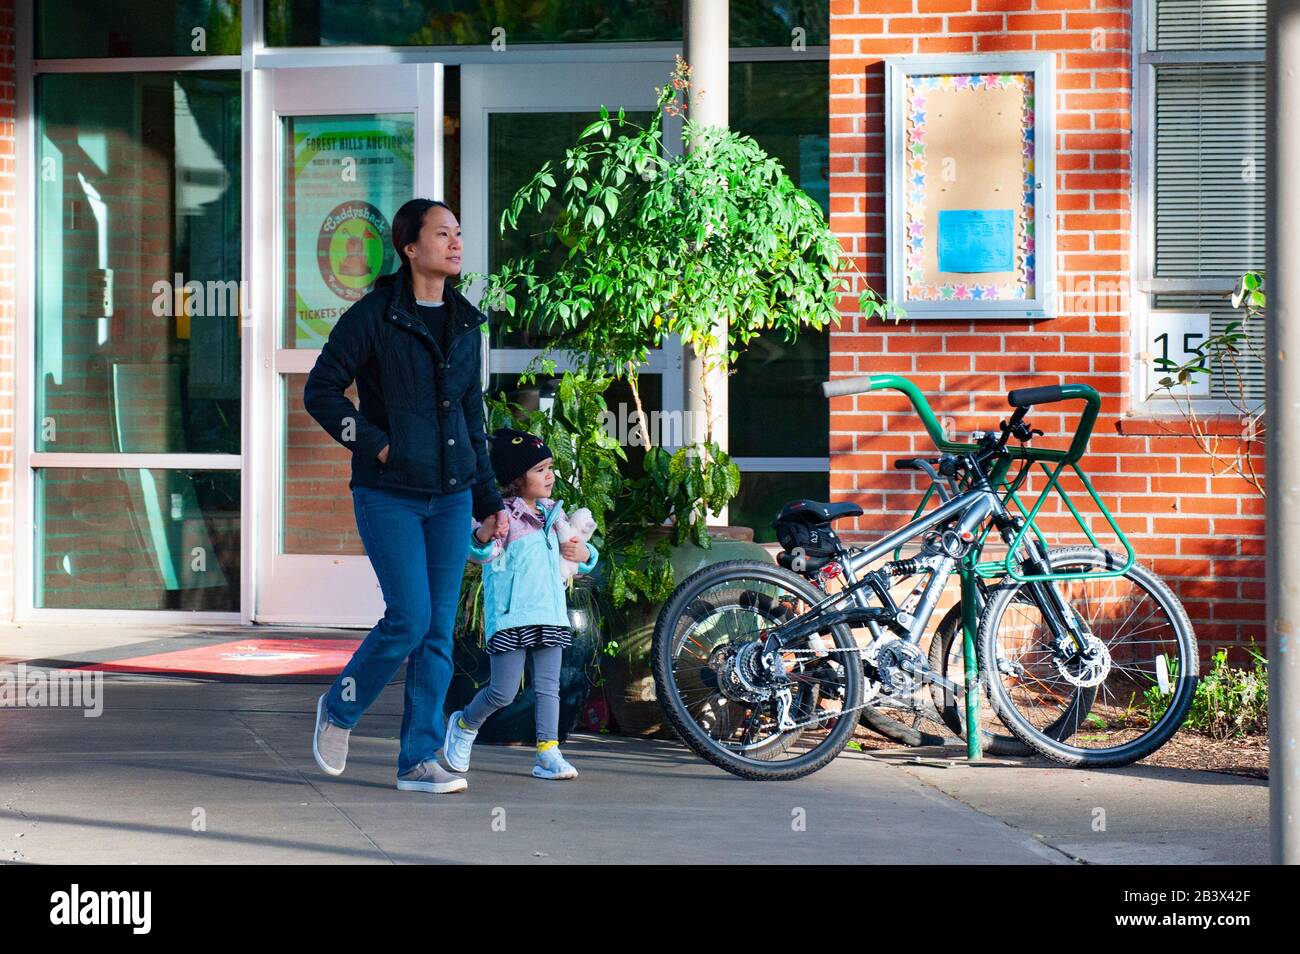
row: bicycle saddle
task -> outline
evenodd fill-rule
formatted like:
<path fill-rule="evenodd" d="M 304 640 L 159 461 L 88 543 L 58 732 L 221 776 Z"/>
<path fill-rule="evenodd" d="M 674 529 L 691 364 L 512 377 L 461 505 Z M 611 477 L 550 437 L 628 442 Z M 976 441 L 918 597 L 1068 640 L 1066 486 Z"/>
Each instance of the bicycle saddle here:
<path fill-rule="evenodd" d="M 855 517 L 865 513 L 860 506 L 852 502 L 822 502 L 804 499 L 787 503 L 777 516 L 776 521 L 788 521 L 805 522 L 811 524 L 823 524 L 844 517 Z"/>

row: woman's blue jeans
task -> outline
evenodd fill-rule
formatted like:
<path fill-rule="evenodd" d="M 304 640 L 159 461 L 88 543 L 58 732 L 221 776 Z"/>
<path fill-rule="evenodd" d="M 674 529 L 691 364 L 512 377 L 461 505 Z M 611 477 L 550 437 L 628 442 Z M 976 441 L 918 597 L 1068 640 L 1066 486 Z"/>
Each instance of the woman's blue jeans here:
<path fill-rule="evenodd" d="M 469 547 L 472 507 L 470 490 L 446 495 L 396 492 L 378 488 L 354 487 L 354 508 L 360 535 L 379 582 L 386 607 L 384 615 L 366 637 L 327 694 L 326 707 L 331 721 L 352 729 L 406 660 L 404 713 L 400 733 L 399 776 L 434 757 L 444 742 L 445 726 L 444 704 L 452 674 L 453 629 Z"/>

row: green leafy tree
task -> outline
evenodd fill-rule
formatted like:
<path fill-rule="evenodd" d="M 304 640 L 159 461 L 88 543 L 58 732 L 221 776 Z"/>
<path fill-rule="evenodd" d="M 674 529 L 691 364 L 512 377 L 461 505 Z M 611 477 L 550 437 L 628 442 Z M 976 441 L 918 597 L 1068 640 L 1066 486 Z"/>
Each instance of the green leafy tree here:
<path fill-rule="evenodd" d="M 689 69 L 679 56 L 671 84 L 661 89 L 651 123 L 643 128 L 604 107 L 567 153 L 560 172 L 548 160 L 503 210 L 499 228 L 515 228 L 525 206 L 554 211 L 531 253 L 507 261 L 487 278 L 484 303 L 504 313 L 504 327 L 530 330 L 550 338 L 552 348 L 589 369 L 625 375 L 635 388 L 637 369 L 673 333 L 705 359 L 705 373 L 730 363 L 756 335 L 775 330 L 791 341 L 802 327 L 821 329 L 839 320 L 837 302 L 849 283 L 837 274 L 853 267 L 817 205 L 753 139 L 723 127 L 700 126 L 687 117 L 683 124 L 682 141 L 698 140 L 694 150 L 673 156 L 663 148 L 663 114 L 684 114 L 689 94 Z M 890 309 L 864 282 L 857 306 L 867 316 L 885 315 Z M 718 341 L 714 330 L 721 317 L 727 319 L 727 341 Z"/>
<path fill-rule="evenodd" d="M 674 155 L 664 148 L 663 116 L 685 115 L 690 91 L 690 68 L 679 56 L 669 84 L 658 91 L 658 105 L 644 128 L 604 106 L 558 166 L 548 160 L 514 196 L 499 220 L 500 233 L 517 228 L 524 209 L 535 209 L 544 224 L 530 239 L 530 252 L 506 261 L 490 275 L 467 273 L 465 284 L 485 280 L 482 302 L 505 331 L 525 331 L 550 343 L 529 372 L 554 371 L 554 356 L 561 353 L 589 380 L 620 376 L 628 381 L 640 422 L 646 421 L 638 387 L 638 371 L 671 334 L 700 355 L 702 376 L 727 368 L 757 335 L 776 333 L 793 342 L 801 329 L 838 324 L 840 296 L 851 289 L 846 273 L 854 269 L 819 207 L 750 136 L 683 118 L 682 140 L 695 148 Z M 623 482 L 609 528 L 611 591 L 616 604 L 635 597 L 665 599 L 673 584 L 666 541 L 650 548 L 645 530 L 669 523 L 675 544 L 688 539 L 708 548 L 707 515 L 718 514 L 739 491 L 740 471 L 714 438 L 708 387 L 703 387 L 707 423 L 703 442 L 673 450 L 649 446 L 642 476 Z M 862 279 L 857 308 L 868 317 L 897 316 Z M 716 331 L 725 318 L 725 341 Z"/>

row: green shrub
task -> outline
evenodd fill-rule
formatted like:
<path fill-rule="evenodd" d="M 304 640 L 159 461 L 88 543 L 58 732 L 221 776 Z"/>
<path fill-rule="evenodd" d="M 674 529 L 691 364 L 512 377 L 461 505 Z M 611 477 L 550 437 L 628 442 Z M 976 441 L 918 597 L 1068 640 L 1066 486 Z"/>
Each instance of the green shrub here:
<path fill-rule="evenodd" d="M 1252 646 L 1248 649 L 1254 664 L 1250 669 L 1231 668 L 1227 663 L 1227 649 L 1220 649 L 1213 655 L 1209 670 L 1200 677 L 1185 726 L 1215 739 L 1267 733 L 1268 686 L 1266 657 Z M 1149 718 L 1154 721 L 1160 718 L 1172 697 L 1172 693 L 1163 693 L 1154 685 L 1146 691 L 1145 697 Z"/>

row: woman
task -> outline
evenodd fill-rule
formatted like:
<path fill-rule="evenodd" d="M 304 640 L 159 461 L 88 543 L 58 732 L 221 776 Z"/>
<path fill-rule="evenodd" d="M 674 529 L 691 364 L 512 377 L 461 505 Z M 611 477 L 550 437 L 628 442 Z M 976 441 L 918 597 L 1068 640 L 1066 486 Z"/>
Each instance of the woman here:
<path fill-rule="evenodd" d="M 318 698 L 313 750 L 318 765 L 331 776 L 344 771 L 350 730 L 407 660 L 397 789 L 442 793 L 466 789 L 467 781 L 444 770 L 435 759 L 444 742 L 444 701 L 451 677 L 453 626 L 473 521 L 498 515 L 496 536 L 505 536 L 508 520 L 495 481 L 485 432 L 480 377 L 482 316 L 452 284 L 461 267 L 462 246 L 459 223 L 445 202 L 417 198 L 404 204 L 392 220 L 392 240 L 402 265 L 397 273 L 379 278 L 373 290 L 341 315 L 306 382 L 303 399 L 308 412 L 336 440 L 352 452 L 350 487 L 360 535 L 382 590 L 387 609 L 327 693 Z M 343 393 L 356 379 L 360 409 Z"/>

